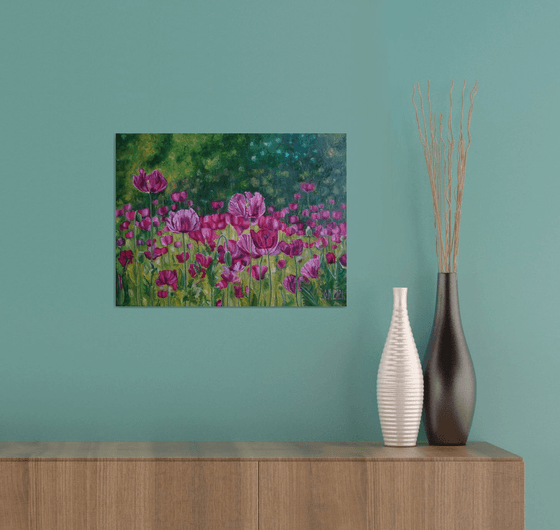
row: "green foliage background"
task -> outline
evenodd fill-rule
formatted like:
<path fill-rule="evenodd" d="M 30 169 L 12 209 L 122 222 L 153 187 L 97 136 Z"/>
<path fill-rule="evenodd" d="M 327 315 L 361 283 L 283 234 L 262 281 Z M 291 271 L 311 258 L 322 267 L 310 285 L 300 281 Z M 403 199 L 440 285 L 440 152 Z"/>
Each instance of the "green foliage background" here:
<path fill-rule="evenodd" d="M 148 172 L 158 169 L 169 182 L 164 194 L 169 195 L 175 191 L 187 191 L 189 197 L 202 215 L 213 213 L 210 202 L 223 200 L 225 209 L 229 198 L 235 193 L 259 191 L 265 197 L 266 205 L 281 209 L 293 200 L 293 194 L 301 191 L 300 182 L 315 182 L 317 187 L 315 196 L 316 202 L 335 200 L 337 204 L 346 201 L 346 134 L 116 134 L 116 208 L 122 208 L 124 204 L 132 204 L 133 209 L 146 207 L 146 197 L 135 189 L 132 183 L 132 177 L 141 168 Z"/>

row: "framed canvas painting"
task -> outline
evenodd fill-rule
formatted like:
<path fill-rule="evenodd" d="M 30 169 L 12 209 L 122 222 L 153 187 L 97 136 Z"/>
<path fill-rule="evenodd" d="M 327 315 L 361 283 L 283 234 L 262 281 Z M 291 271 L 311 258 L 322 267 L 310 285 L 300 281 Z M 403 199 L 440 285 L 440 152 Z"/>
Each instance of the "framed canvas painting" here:
<path fill-rule="evenodd" d="M 116 134 L 116 276 L 116 306 L 181 307 L 346 307 L 347 243 L 346 171 L 346 134 L 126 134 Z"/>

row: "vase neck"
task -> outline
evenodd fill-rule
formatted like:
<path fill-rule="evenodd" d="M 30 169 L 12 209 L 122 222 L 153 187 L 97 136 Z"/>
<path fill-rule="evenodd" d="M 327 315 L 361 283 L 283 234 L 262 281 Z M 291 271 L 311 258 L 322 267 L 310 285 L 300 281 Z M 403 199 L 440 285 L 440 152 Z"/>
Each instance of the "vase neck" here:
<path fill-rule="evenodd" d="M 439 315 L 447 315 L 453 317 L 460 318 L 459 311 L 457 277 L 456 273 L 440 273 L 438 275 L 437 297 L 436 304 L 437 310 L 436 317 Z"/>
<path fill-rule="evenodd" d="M 393 290 L 393 309 L 407 309 L 407 288 L 399 288 L 395 287 Z"/>

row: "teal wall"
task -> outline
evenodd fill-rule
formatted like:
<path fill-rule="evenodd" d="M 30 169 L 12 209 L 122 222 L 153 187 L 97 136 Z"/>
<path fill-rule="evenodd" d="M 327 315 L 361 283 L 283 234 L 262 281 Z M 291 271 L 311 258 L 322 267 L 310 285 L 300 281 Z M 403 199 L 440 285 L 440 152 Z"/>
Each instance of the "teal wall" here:
<path fill-rule="evenodd" d="M 86 2 L 11 2 L 0 19 L 1 88 L 0 111 L 2 285 L 1 290 L 0 440 L 381 440 L 375 393 L 376 373 L 390 321 L 393 286 L 409 286 L 409 314 L 419 350 L 423 356 L 433 316 L 436 275 L 431 199 L 411 101 L 413 82 L 432 80 L 434 103 L 445 109 L 449 82 L 479 81 L 471 132 L 459 260 L 459 284 L 463 324 L 477 373 L 478 399 L 470 440 L 486 440 L 523 456 L 526 463 L 527 529 L 557 529 L 556 510 L 560 486 L 557 441 L 560 434 L 558 329 L 559 191 L 557 156 L 560 118 L 560 72 L 558 65 L 560 7 L 556 1 L 393 1 L 283 0 L 100 1 Z M 347 309 L 139 309 L 114 307 L 114 132 L 346 132 L 348 136 L 349 280 Z"/>

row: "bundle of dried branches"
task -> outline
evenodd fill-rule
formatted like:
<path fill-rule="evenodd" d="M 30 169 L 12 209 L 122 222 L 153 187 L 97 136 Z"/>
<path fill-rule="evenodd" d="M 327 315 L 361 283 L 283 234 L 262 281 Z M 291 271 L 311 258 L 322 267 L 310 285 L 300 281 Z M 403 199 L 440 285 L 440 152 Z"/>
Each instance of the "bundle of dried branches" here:
<path fill-rule="evenodd" d="M 457 262 L 462 201 L 468 151 L 471 142 L 470 127 L 474 98 L 478 90 L 478 85 L 476 81 L 470 93 L 470 109 L 468 114 L 467 131 L 468 141 L 465 146 L 463 134 L 463 120 L 464 96 L 466 81 L 464 82 L 461 99 L 461 117 L 457 153 L 456 185 L 453 195 L 453 154 L 455 146 L 452 125 L 452 116 L 453 104 L 452 95 L 454 83 L 451 83 L 450 96 L 450 108 L 448 123 L 447 140 L 443 136 L 443 114 L 436 115 L 431 113 L 430 88 L 430 80 L 428 83 L 429 135 L 427 129 L 422 96 L 419 83 L 414 86 L 412 98 L 416 114 L 416 118 L 420 140 L 424 148 L 425 157 L 432 193 L 436 238 L 436 250 L 439 272 L 457 272 Z M 418 91 L 423 122 L 423 128 L 420 123 L 418 110 L 415 100 L 416 88 Z M 455 200 L 453 206 L 453 196 Z"/>

